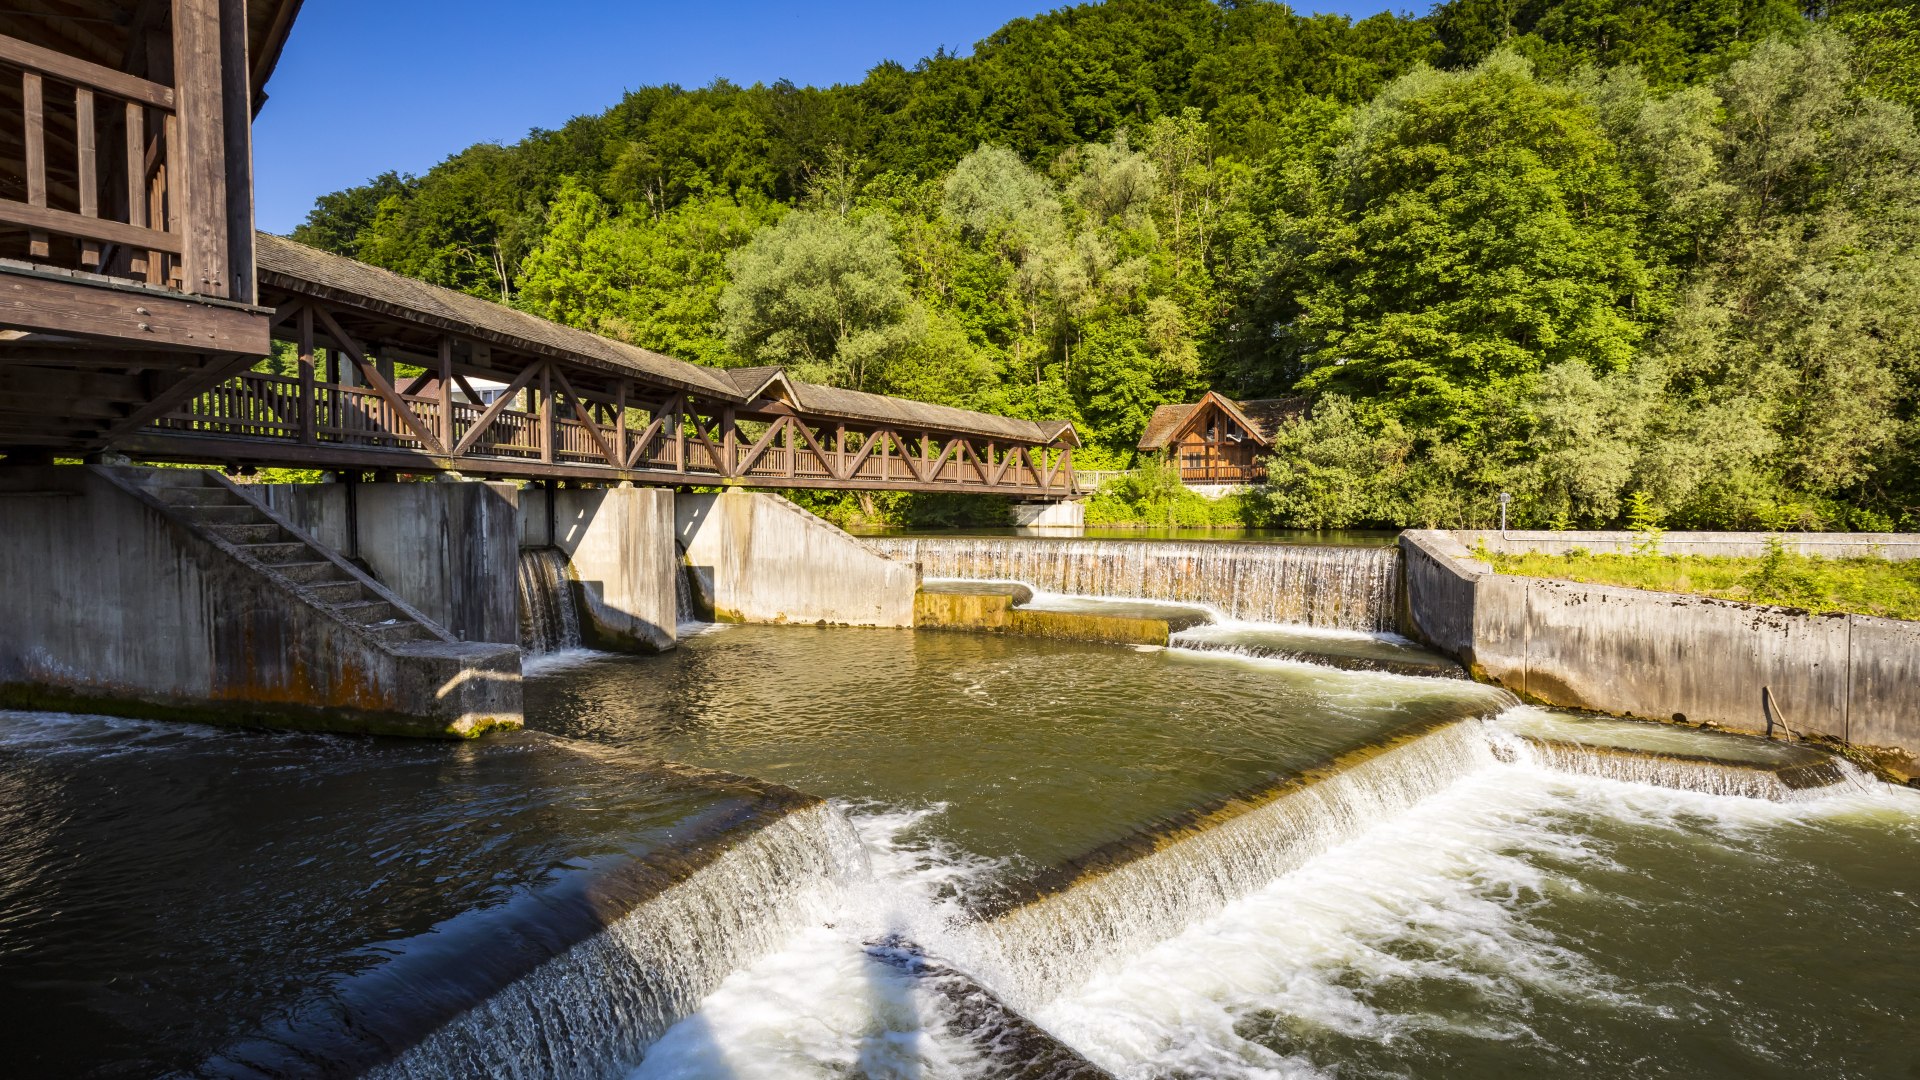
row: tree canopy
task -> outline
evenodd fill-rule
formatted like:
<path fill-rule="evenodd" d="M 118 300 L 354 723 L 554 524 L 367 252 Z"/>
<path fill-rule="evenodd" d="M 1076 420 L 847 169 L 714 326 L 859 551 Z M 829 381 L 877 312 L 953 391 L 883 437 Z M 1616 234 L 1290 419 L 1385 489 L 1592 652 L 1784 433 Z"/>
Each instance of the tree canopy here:
<path fill-rule="evenodd" d="M 1246 504 L 1266 522 L 1307 525 L 1485 523 L 1506 490 L 1523 525 L 1614 524 L 1629 506 L 1678 526 L 1920 528 L 1920 138 L 1914 130 L 1920 27 L 1912 2 L 1847 0 L 1807 10 L 1764 0 L 1449 0 L 1423 16 L 1307 17 L 1265 0 L 1107 0 L 1011 22 L 964 55 L 878 65 L 852 86 L 657 86 L 509 146 L 471 146 L 418 178 L 391 173 L 319 200 L 298 239 L 707 365 L 786 363 L 810 379 L 1022 416 L 1073 419 L 1086 439 L 1083 466 L 1125 466 L 1152 409 L 1214 387 L 1235 395 L 1310 394 L 1313 411 L 1280 434 L 1268 494 Z"/>

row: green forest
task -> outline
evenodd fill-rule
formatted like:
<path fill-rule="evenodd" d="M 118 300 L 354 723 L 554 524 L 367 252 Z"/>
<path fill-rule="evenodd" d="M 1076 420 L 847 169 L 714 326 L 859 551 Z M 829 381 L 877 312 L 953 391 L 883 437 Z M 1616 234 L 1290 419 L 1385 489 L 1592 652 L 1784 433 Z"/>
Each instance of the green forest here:
<path fill-rule="evenodd" d="M 1451 0 L 1423 15 L 1307 16 L 1267 1 L 1113 0 L 1010 22 L 964 55 L 878 65 L 854 85 L 655 86 L 511 145 L 475 144 L 417 177 L 390 173 L 320 199 L 295 239 L 705 365 L 785 364 L 807 379 L 1024 417 L 1073 419 L 1085 441 L 1080 468 L 1126 468 L 1151 410 L 1214 388 L 1238 397 L 1309 394 L 1313 410 L 1278 436 L 1269 489 L 1231 504 L 1242 523 L 1299 527 L 1486 525 L 1508 491 L 1516 526 L 1570 528 L 1637 522 L 1696 528 L 1920 530 L 1920 4 L 1850 0 L 1810 9 L 1773 0 Z M 1167 499 L 1164 482 L 1144 469 L 1132 495 Z"/>

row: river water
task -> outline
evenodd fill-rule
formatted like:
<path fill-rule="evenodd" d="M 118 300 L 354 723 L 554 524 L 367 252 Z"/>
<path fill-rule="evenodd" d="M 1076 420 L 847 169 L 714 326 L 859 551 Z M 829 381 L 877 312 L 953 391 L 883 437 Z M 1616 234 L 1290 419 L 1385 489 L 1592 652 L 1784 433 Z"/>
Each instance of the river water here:
<path fill-rule="evenodd" d="M 537 608 L 547 656 L 529 669 L 527 734 L 464 746 L 263 734 L 50 714 L 0 714 L 0 996 L 10 1066 L 27 1075 L 466 1075 L 670 1078 L 1276 1077 L 1911 1076 L 1919 1066 L 1920 793 L 1890 788 L 1820 755 L 1753 739 L 1531 709 L 1385 632 L 1372 556 L 1255 555 L 1266 592 L 1218 576 L 1177 602 L 1202 620 L 1157 650 L 956 633 L 695 625 L 662 657 L 613 657 L 579 651 L 557 603 Z M 1105 584 L 1155 580 L 1147 554 L 1003 552 Z M 1111 602 L 1038 583 L 1034 605 L 1085 609 Z M 522 586 L 564 596 L 565 574 L 533 556 Z M 1220 598 L 1295 614 L 1289 622 L 1253 621 Z M 1008 576 L 1008 565 L 979 556 L 978 576 Z"/>

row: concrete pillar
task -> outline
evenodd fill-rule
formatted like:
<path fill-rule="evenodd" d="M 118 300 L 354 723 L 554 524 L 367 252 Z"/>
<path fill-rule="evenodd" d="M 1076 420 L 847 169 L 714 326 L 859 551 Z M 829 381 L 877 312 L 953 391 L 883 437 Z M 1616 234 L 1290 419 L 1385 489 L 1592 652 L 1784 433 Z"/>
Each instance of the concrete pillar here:
<path fill-rule="evenodd" d="M 513 484 L 469 482 L 261 485 L 251 489 L 269 508 L 335 551 L 364 563 L 378 581 L 461 640 L 518 644 L 518 619 L 516 579 L 520 492 Z"/>
<path fill-rule="evenodd" d="M 1085 500 L 1065 500 L 1057 502 L 1042 502 L 1016 503 L 1011 507 L 1013 522 L 1016 526 L 1040 528 L 1080 528 L 1085 526 Z"/>
<path fill-rule="evenodd" d="M 674 493 L 667 489 L 622 487 L 607 489 L 553 491 L 551 529 L 554 545 L 567 554 L 575 584 L 583 638 L 590 647 L 623 652 L 659 652 L 675 645 L 677 624 L 676 579 L 681 572 L 674 537 Z"/>
<path fill-rule="evenodd" d="M 772 494 L 731 491 L 719 494 L 682 494 L 676 498 L 676 522 L 680 543 L 716 618 L 724 621 L 912 627 L 919 572 L 912 566 L 888 559 L 851 535 L 784 499 Z"/>

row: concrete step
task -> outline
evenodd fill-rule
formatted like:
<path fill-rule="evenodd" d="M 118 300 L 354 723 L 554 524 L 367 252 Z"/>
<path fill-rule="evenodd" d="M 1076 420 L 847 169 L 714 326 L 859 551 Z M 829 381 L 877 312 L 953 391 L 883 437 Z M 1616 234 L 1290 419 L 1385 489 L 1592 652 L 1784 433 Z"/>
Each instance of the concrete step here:
<path fill-rule="evenodd" d="M 321 602 L 330 605 L 340 605 L 349 604 L 367 597 L 366 589 L 357 581 L 349 580 L 329 581 L 309 585 L 307 591 Z M 290 565 L 303 566 L 332 565 L 330 564 L 283 564 L 279 569 L 284 572 Z"/>
<path fill-rule="evenodd" d="M 184 487 L 180 486 L 161 486 L 154 489 L 154 493 L 164 502 L 173 507 L 206 506 L 243 506 L 247 503 L 242 497 L 225 488 L 205 486 Z"/>
<path fill-rule="evenodd" d="M 209 530 L 231 543 L 239 545 L 253 545 L 287 540 L 288 536 L 283 528 L 273 522 L 260 522 L 244 524 L 217 524 L 209 526 Z"/>
<path fill-rule="evenodd" d="M 390 644 L 394 643 L 433 640 L 433 635 L 418 623 L 406 620 L 397 620 L 389 622 L 368 626 L 367 630 L 381 641 Z"/>
<path fill-rule="evenodd" d="M 250 505 L 206 505 L 194 504 L 176 507 L 175 512 L 182 518 L 195 524 L 208 527 L 231 524 L 254 524 L 266 520 L 258 508 Z"/>
<path fill-rule="evenodd" d="M 263 564 L 275 566 L 308 561 L 313 552 L 308 545 L 295 541 L 287 542 L 257 543 L 236 545 L 242 552 Z"/>
<path fill-rule="evenodd" d="M 360 585 L 332 561 L 311 561 L 283 562 L 275 565 L 276 571 L 301 584 L 338 583 Z"/>
<path fill-rule="evenodd" d="M 369 626 L 394 620 L 400 617 L 398 613 L 390 603 L 378 599 L 352 602 L 333 606 L 335 613 L 350 621 Z"/>

